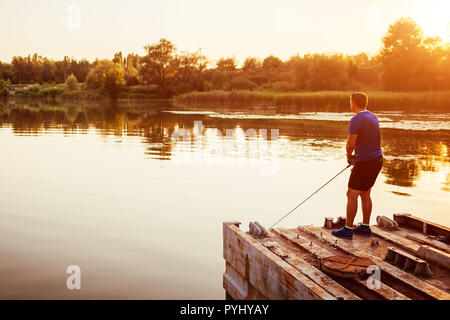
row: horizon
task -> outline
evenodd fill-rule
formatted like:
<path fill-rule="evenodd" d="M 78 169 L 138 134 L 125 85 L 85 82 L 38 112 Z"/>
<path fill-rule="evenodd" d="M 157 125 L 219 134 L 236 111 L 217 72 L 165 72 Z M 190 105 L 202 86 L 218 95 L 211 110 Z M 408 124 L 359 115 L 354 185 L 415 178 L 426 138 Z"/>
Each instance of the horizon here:
<path fill-rule="evenodd" d="M 26 0 L 10 3 L 1 2 L 0 26 L 3 30 L 14 29 L 5 36 L 9 46 L 1 50 L 0 61 L 10 62 L 13 57 L 37 54 L 55 60 L 61 60 L 66 56 L 80 60 L 111 59 L 115 53 L 120 51 L 125 55 L 130 53 L 145 54 L 144 45 L 156 42 L 161 38 L 166 38 L 175 44 L 179 51 L 195 51 L 200 50 L 212 63 L 222 57 L 235 57 L 239 65 L 248 57 L 262 58 L 273 55 L 285 60 L 298 54 L 317 53 L 337 53 L 347 55 L 363 53 L 375 55 L 381 47 L 381 40 L 390 25 L 400 18 L 409 16 L 419 24 L 427 36 L 439 36 L 445 43 L 450 40 L 450 21 L 445 14 L 450 8 L 450 4 L 440 0 L 435 0 L 432 7 L 422 0 L 403 0 L 393 3 L 383 0 L 378 2 L 349 0 L 346 6 L 329 1 L 322 1 L 314 3 L 283 1 L 284 7 L 275 10 L 266 2 L 247 1 L 238 12 L 237 1 L 233 0 L 225 4 L 200 0 L 187 4 L 179 0 L 168 1 L 163 3 L 146 3 L 136 0 L 133 6 L 123 7 L 120 0 L 108 2 L 101 0 L 91 4 L 84 0 L 74 1 L 61 1 L 45 0 L 44 4 Z M 258 8 L 258 15 L 248 16 Z M 328 34 L 332 25 L 333 35 Z M 231 16 L 234 24 L 228 23 Z M 64 38 L 68 41 L 54 41 Z"/>

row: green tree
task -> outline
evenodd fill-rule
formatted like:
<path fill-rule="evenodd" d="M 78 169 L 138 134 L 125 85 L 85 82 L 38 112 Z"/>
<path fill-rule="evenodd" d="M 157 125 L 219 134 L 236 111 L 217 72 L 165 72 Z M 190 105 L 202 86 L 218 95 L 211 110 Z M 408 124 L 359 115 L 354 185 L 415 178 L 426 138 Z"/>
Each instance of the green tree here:
<path fill-rule="evenodd" d="M 78 83 L 77 79 L 73 73 L 69 75 L 66 80 L 66 85 L 69 90 L 75 90 L 77 87 L 77 83 Z"/>
<path fill-rule="evenodd" d="M 119 53 L 115 53 L 114 58 L 113 56 L 112 62 L 116 63 L 114 64 L 118 64 L 123 65 L 124 64 L 124 60 L 123 57 L 122 52 L 117 52 Z"/>
<path fill-rule="evenodd" d="M 68 68 L 67 73 L 68 74 L 74 74 L 78 81 L 83 82 L 85 81 L 87 75 L 92 68 L 92 66 L 90 62 L 85 59 L 78 61 L 74 59 L 72 59 Z"/>
<path fill-rule="evenodd" d="M 19 56 L 14 56 L 11 62 L 11 66 L 13 74 L 13 80 L 12 78 L 13 83 L 19 83 L 19 84 L 23 83 L 27 83 L 29 82 L 31 78 L 31 74 L 29 66 L 27 59 Z"/>
<path fill-rule="evenodd" d="M 9 79 L 6 80 L 0 79 L 0 96 L 5 96 L 9 93 L 8 92 L 7 90 L 11 87 L 11 83 Z"/>
<path fill-rule="evenodd" d="M 13 75 L 13 70 L 12 72 L 11 64 L 0 62 L 0 78 L 5 80 L 10 79 L 12 79 Z"/>
<path fill-rule="evenodd" d="M 423 33 L 422 29 L 415 21 L 410 18 L 401 18 L 393 24 L 389 26 L 388 31 L 382 40 L 383 44 L 380 56 L 383 66 L 383 81 L 386 89 L 393 90 L 421 90 L 432 89 L 433 70 L 436 63 L 437 56 L 435 54 L 437 53 L 436 48 L 439 47 L 440 38 L 426 38 Z"/>
<path fill-rule="evenodd" d="M 110 68 L 114 65 L 114 63 L 110 61 L 105 59 L 106 60 L 98 60 L 94 62 L 95 67 L 90 71 L 86 77 L 85 83 L 85 87 L 88 89 L 96 89 L 102 87 L 103 83 L 103 75 L 106 70 Z"/>
<path fill-rule="evenodd" d="M 42 63 L 41 80 L 43 82 L 49 83 L 54 81 L 54 63 L 48 59 L 46 58 L 44 58 Z"/>
<path fill-rule="evenodd" d="M 56 83 L 61 83 L 65 82 L 67 76 L 69 75 L 69 71 L 71 64 L 69 57 L 65 56 L 63 60 L 59 61 L 57 61 L 53 64 L 55 65 L 54 72 L 54 79 Z"/>
<path fill-rule="evenodd" d="M 141 77 L 139 73 L 140 63 L 140 56 L 136 54 L 128 54 L 126 58 L 124 58 L 124 78 L 127 86 L 131 86 L 139 84 L 141 81 Z"/>
<path fill-rule="evenodd" d="M 297 55 L 292 57 L 291 57 L 287 63 L 288 66 L 291 70 L 292 77 L 294 82 L 297 89 L 301 90 L 305 90 L 306 88 L 309 75 L 309 62 L 311 59 L 311 55 L 306 55 L 303 57 Z"/>
<path fill-rule="evenodd" d="M 228 87 L 229 90 L 253 90 L 257 88 L 257 86 L 249 79 L 245 76 L 237 76 L 239 77 L 235 78 L 229 82 Z"/>
<path fill-rule="evenodd" d="M 248 73 L 250 72 L 254 72 L 260 69 L 262 64 L 260 60 L 255 57 L 247 57 L 244 61 L 242 68 L 243 71 Z"/>
<path fill-rule="evenodd" d="M 177 66 L 177 70 L 173 80 L 173 90 L 175 94 L 179 94 L 195 90 L 201 91 L 204 90 L 204 80 L 203 73 L 206 68 L 207 64 L 207 59 L 199 51 L 194 53 L 185 52 L 181 54 L 176 56 L 174 64 Z"/>
<path fill-rule="evenodd" d="M 262 67 L 263 69 L 273 71 L 278 69 L 282 66 L 282 62 L 279 58 L 272 55 L 270 55 L 263 60 Z"/>
<path fill-rule="evenodd" d="M 115 98 L 120 92 L 124 87 L 124 76 L 123 67 L 119 64 L 115 63 L 109 67 L 103 72 L 102 79 L 103 88 L 108 92 L 111 97 Z"/>
<path fill-rule="evenodd" d="M 140 72 L 145 80 L 158 86 L 159 92 L 162 96 L 169 96 L 171 93 L 169 89 L 170 84 L 177 70 L 176 59 L 175 55 L 176 51 L 175 45 L 171 42 L 165 39 L 161 39 L 158 43 L 151 44 L 144 47 L 148 54 L 142 58 L 142 65 Z"/>
<path fill-rule="evenodd" d="M 343 55 L 335 54 L 330 55 L 326 54 L 314 54 L 310 59 L 308 67 L 308 77 L 306 81 L 306 87 L 310 90 L 341 90 L 350 89 L 349 86 L 348 65 Z"/>
<path fill-rule="evenodd" d="M 222 72 L 227 71 L 233 71 L 236 69 L 236 65 L 237 65 L 235 57 L 230 57 L 226 58 L 220 58 L 217 62 L 216 64 L 217 70 Z"/>

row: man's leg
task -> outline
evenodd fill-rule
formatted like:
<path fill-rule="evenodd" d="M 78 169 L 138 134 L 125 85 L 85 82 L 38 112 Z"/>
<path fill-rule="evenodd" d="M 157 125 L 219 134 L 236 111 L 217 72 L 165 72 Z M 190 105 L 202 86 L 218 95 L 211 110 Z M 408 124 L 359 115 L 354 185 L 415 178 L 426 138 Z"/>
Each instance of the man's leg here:
<path fill-rule="evenodd" d="M 350 228 L 352 228 L 357 211 L 358 207 L 358 196 L 360 195 L 360 191 L 354 189 L 348 188 L 347 195 L 347 207 L 346 222 L 346 226 Z"/>
<path fill-rule="evenodd" d="M 370 218 L 372 210 L 372 203 L 370 194 L 371 190 L 371 187 L 369 190 L 361 192 L 362 211 L 363 213 L 363 225 L 369 225 L 370 223 Z"/>
<path fill-rule="evenodd" d="M 358 202 L 358 196 L 360 195 L 360 191 L 348 187 L 347 196 L 347 210 L 346 225 L 342 228 L 338 230 L 334 230 L 331 232 L 334 236 L 347 239 L 352 239 L 353 235 L 353 222 L 355 218 L 357 212 Z"/>

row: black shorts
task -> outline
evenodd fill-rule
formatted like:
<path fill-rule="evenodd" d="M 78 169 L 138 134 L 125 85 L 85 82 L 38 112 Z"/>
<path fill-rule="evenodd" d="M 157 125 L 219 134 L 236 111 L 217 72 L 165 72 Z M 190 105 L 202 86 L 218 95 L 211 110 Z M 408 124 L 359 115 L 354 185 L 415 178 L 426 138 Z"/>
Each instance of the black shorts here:
<path fill-rule="evenodd" d="M 368 161 L 360 162 L 355 162 L 354 166 L 353 166 L 349 180 L 348 187 L 352 189 L 362 191 L 366 191 L 370 189 L 374 184 L 379 173 L 383 165 L 383 155 L 375 158 Z"/>

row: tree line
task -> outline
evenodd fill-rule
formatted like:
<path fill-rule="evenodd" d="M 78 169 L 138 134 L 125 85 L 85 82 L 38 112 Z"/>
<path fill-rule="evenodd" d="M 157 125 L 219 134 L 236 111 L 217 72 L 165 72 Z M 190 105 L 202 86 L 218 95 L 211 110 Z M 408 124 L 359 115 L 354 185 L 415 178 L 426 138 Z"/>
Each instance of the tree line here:
<path fill-rule="evenodd" d="M 54 61 L 36 54 L 23 57 L 13 57 L 10 63 L 0 62 L 0 79 L 5 83 L 20 84 L 41 83 L 64 83 L 70 78 L 70 83 L 83 82 L 85 89 L 103 89 L 114 95 L 127 88 L 134 87 L 157 91 L 163 98 L 192 91 L 227 90 L 262 90 L 284 92 L 332 90 L 374 90 L 409 91 L 450 90 L 450 46 L 439 38 L 425 36 L 420 26 L 410 18 L 402 18 L 391 25 L 382 40 L 382 48 L 375 54 L 346 55 L 337 53 L 296 55 L 285 61 L 272 55 L 262 59 L 255 57 L 247 57 L 240 67 L 234 57 L 221 58 L 213 64 L 199 52 L 179 52 L 173 43 L 166 39 L 144 46 L 146 55 L 129 54 L 125 56 L 119 51 L 111 60 L 97 60 L 93 62 L 66 57 L 62 60 Z"/>

